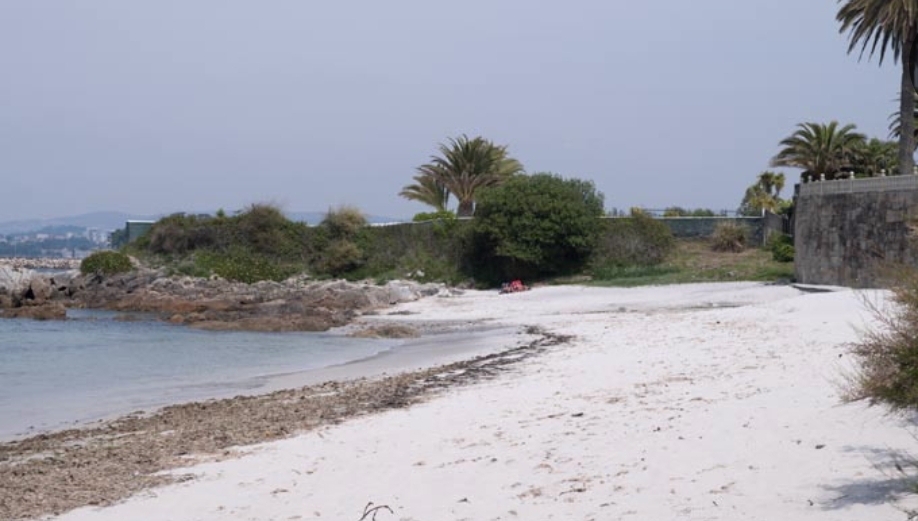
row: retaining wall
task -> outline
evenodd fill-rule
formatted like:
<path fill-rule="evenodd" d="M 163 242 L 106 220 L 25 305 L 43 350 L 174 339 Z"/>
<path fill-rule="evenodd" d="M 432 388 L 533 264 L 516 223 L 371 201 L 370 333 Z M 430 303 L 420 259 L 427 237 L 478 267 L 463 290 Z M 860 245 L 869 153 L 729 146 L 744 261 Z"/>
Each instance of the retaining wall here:
<path fill-rule="evenodd" d="M 917 256 L 910 244 L 910 225 L 918 215 L 918 176 L 897 176 L 893 177 L 814 182 L 800 185 L 795 210 L 795 269 L 797 281 L 806 284 L 839 285 L 854 287 L 883 287 L 884 271 L 896 264 L 914 264 Z"/>

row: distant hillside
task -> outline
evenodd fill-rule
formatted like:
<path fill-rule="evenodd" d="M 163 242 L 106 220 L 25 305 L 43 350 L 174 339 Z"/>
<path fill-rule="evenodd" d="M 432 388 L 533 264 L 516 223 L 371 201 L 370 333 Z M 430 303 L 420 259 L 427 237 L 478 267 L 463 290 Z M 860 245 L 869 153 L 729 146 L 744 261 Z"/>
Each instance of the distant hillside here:
<path fill-rule="evenodd" d="M 34 219 L 0 222 L 0 234 L 12 234 L 38 231 L 46 228 L 63 226 L 85 228 L 96 228 L 101 230 L 108 231 L 123 227 L 126 220 L 133 219 L 145 220 L 158 218 L 154 216 L 133 215 L 122 212 L 110 212 L 100 211 L 74 216 L 61 217 L 44 219 Z"/>
<path fill-rule="evenodd" d="M 122 212 L 106 211 L 100 211 L 74 216 L 40 219 L 34 219 L 0 222 L 0 234 L 4 235 L 39 231 L 51 227 L 63 227 L 95 228 L 105 231 L 109 231 L 122 228 L 127 220 L 158 220 L 162 215 L 155 216 L 130 214 Z M 326 212 L 285 212 L 289 219 L 306 222 L 312 225 L 317 224 L 324 218 Z M 406 220 L 382 216 L 368 215 L 367 220 L 371 223 L 382 223 L 397 222 Z M 214 212 L 202 212 L 213 214 Z"/>

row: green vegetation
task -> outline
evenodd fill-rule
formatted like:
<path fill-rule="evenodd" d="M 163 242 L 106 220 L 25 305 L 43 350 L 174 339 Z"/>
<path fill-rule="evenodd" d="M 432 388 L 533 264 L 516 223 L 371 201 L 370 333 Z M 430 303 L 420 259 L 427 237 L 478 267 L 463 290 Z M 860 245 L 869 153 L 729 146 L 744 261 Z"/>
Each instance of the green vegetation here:
<path fill-rule="evenodd" d="M 669 228 L 662 222 L 642 213 L 636 213 L 630 218 L 604 219 L 605 228 L 591 262 L 590 272 L 594 277 L 609 278 L 623 270 L 645 269 L 659 265 L 672 251 L 675 245 L 675 241 Z"/>
<path fill-rule="evenodd" d="M 687 209 L 677 206 L 667 207 L 664 211 L 663 217 L 713 217 L 717 215 L 713 210 L 704 208 L 692 209 Z"/>
<path fill-rule="evenodd" d="M 447 210 L 440 210 L 435 212 L 421 212 L 414 215 L 412 221 L 415 222 L 420 222 L 440 220 L 445 221 L 455 221 L 457 218 L 454 212 Z"/>
<path fill-rule="evenodd" d="M 251 283 L 260 280 L 282 280 L 293 274 L 307 270 L 310 253 L 308 237 L 309 229 L 305 224 L 289 221 L 278 208 L 268 205 L 253 205 L 244 211 L 230 217 L 221 212 L 216 216 L 176 214 L 166 217 L 155 223 L 149 232 L 127 247 L 127 251 L 144 258 L 153 265 L 169 265 L 178 273 L 196 276 L 216 275 L 232 280 Z"/>
<path fill-rule="evenodd" d="M 123 253 L 114 251 L 98 251 L 88 256 L 81 261 L 80 268 L 81 273 L 85 275 L 91 274 L 110 275 L 127 272 L 132 269 L 132 264 L 130 258 Z"/>
<path fill-rule="evenodd" d="M 731 252 L 736 253 L 745 250 L 748 242 L 748 228 L 740 223 L 734 222 L 724 222 L 717 225 L 711 238 L 710 245 L 712 250 L 719 252 Z"/>
<path fill-rule="evenodd" d="M 772 254 L 773 260 L 784 263 L 793 262 L 795 251 L 792 237 L 778 233 L 772 233 L 767 239 L 766 247 Z"/>
<path fill-rule="evenodd" d="M 603 197 L 590 182 L 577 179 L 565 179 L 552 174 L 542 173 L 529 176 L 517 176 L 481 195 L 473 225 L 473 262 L 471 266 L 476 280 L 492 283 L 515 279 L 534 279 L 574 273 L 584 267 L 595 247 L 602 231 Z"/>
<path fill-rule="evenodd" d="M 780 193 L 784 186 L 785 182 L 785 178 L 784 174 L 765 171 L 758 175 L 755 183 L 747 189 L 738 211 L 739 214 L 749 216 L 761 216 L 764 210 L 779 214 L 786 204 L 780 197 Z"/>
<path fill-rule="evenodd" d="M 498 186 L 509 179 L 524 172 L 522 164 L 508 155 L 506 146 L 499 146 L 481 137 L 469 138 L 463 135 L 439 146 L 440 156 L 431 156 L 431 161 L 417 168 L 414 184 L 406 186 L 399 194 L 403 197 L 432 206 L 436 211 L 446 211 L 450 195 L 458 201 L 457 216 L 467 217 L 474 214 L 476 202 L 481 194 L 489 188 Z"/>
<path fill-rule="evenodd" d="M 803 175 L 818 176 L 825 175 L 826 180 L 831 180 L 845 168 L 850 168 L 854 161 L 854 156 L 866 140 L 865 136 L 854 131 L 857 126 L 850 124 L 839 127 L 839 122 L 833 121 L 825 125 L 811 122 L 799 124 L 797 131 L 780 142 L 781 150 L 771 161 L 772 167 L 791 167 L 803 169 Z"/>
<path fill-rule="evenodd" d="M 859 48 L 861 55 L 872 56 L 879 52 L 879 65 L 882 65 L 887 52 L 891 52 L 893 60 L 900 63 L 899 104 L 898 123 L 899 128 L 898 169 L 899 174 L 911 174 L 914 167 L 915 136 L 916 122 L 914 117 L 916 100 L 911 74 L 910 54 L 918 35 L 918 5 L 912 0 L 845 0 L 835 17 L 840 24 L 840 32 L 849 34 L 849 54 Z"/>
<path fill-rule="evenodd" d="M 674 248 L 661 264 L 649 266 L 636 266 L 610 267 L 592 271 L 593 279 L 589 284 L 597 286 L 617 286 L 621 287 L 708 282 L 753 281 L 773 282 L 794 280 L 793 264 L 774 262 L 769 251 L 757 248 L 750 248 L 738 253 L 712 251 L 710 240 L 688 240 L 676 239 Z"/>

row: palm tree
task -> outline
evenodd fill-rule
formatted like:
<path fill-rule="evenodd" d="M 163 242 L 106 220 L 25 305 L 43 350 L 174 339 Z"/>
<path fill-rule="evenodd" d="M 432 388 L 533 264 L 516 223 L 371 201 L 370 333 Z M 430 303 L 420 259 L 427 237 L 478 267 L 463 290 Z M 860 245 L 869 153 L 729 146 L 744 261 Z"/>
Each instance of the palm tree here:
<path fill-rule="evenodd" d="M 471 216 L 474 212 L 475 201 L 481 190 L 500 184 L 511 176 L 523 173 L 523 167 L 518 161 L 508 156 L 506 146 L 499 146 L 480 137 L 470 139 L 464 135 L 457 138 L 450 138 L 448 144 L 439 144 L 440 156 L 432 156 L 430 162 L 417 168 L 419 176 L 428 176 L 443 185 L 458 201 L 457 216 L 462 217 Z"/>
<path fill-rule="evenodd" d="M 881 66 L 888 50 L 892 51 L 893 61 L 899 61 L 901 66 L 899 119 L 901 123 L 901 130 L 899 134 L 898 164 L 900 173 L 911 173 L 914 167 L 915 135 L 916 124 L 913 116 L 915 111 L 915 88 L 911 76 L 912 51 L 918 34 L 918 0 L 847 0 L 839 10 L 836 17 L 840 24 L 840 33 L 849 32 L 849 54 L 860 46 L 860 57 L 867 53 L 870 57 L 879 52 L 879 62 Z"/>
<path fill-rule="evenodd" d="M 891 175 L 897 172 L 897 156 L 898 144 L 891 141 L 885 141 L 875 138 L 873 138 L 868 141 L 864 142 L 860 148 L 856 150 L 852 166 L 856 172 L 866 174 L 870 176 L 875 176 L 884 172 Z"/>
<path fill-rule="evenodd" d="M 785 178 L 784 174 L 767 171 L 760 173 L 754 184 L 747 188 L 745 194 L 738 211 L 741 215 L 761 215 L 763 210 L 767 210 L 776 213 L 780 210 L 781 202 L 780 193 L 785 184 Z"/>
<path fill-rule="evenodd" d="M 446 211 L 448 205 L 450 194 L 446 187 L 435 177 L 429 174 L 419 174 L 414 176 L 415 184 L 405 186 L 399 195 L 407 199 L 417 201 L 432 207 L 438 212 Z"/>
<path fill-rule="evenodd" d="M 780 200 L 780 193 L 785 185 L 785 177 L 783 173 L 777 173 L 769 171 L 764 171 L 757 177 L 757 184 L 762 187 L 765 193 L 770 194 L 775 200 Z"/>
<path fill-rule="evenodd" d="M 899 140 L 901 133 L 901 115 L 899 111 L 897 111 L 889 115 L 890 125 L 889 123 L 890 137 Z M 916 129 L 914 133 L 916 138 L 914 143 L 917 150 L 918 148 L 918 106 L 915 107 L 914 118 L 916 122 Z M 918 101 L 918 93 L 916 93 L 916 101 Z"/>
<path fill-rule="evenodd" d="M 828 124 L 804 123 L 798 125 L 798 130 L 780 142 L 783 147 L 771 161 L 772 167 L 791 167 L 803 169 L 803 175 L 818 175 L 825 174 L 827 179 L 832 179 L 836 173 L 853 162 L 856 151 L 866 139 L 863 134 L 855 132 L 855 125 L 839 126 L 838 122 L 833 121 Z"/>

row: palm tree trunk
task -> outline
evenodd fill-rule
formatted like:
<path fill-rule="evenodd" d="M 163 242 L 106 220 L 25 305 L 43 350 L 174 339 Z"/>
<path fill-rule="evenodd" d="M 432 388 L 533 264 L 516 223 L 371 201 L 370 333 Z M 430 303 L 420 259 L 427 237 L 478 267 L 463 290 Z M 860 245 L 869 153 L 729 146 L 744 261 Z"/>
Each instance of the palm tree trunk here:
<path fill-rule="evenodd" d="M 901 57 L 902 71 L 900 99 L 900 115 L 901 129 L 899 143 L 898 162 L 900 175 L 908 175 L 913 173 L 914 166 L 915 136 L 915 117 L 914 113 L 916 93 L 916 88 L 913 84 L 911 67 L 912 49 L 916 35 L 915 29 L 913 29 L 903 46 L 903 52 Z"/>
<path fill-rule="evenodd" d="M 472 217 L 474 210 L 474 202 L 471 200 L 460 200 L 457 210 L 457 217 Z"/>

